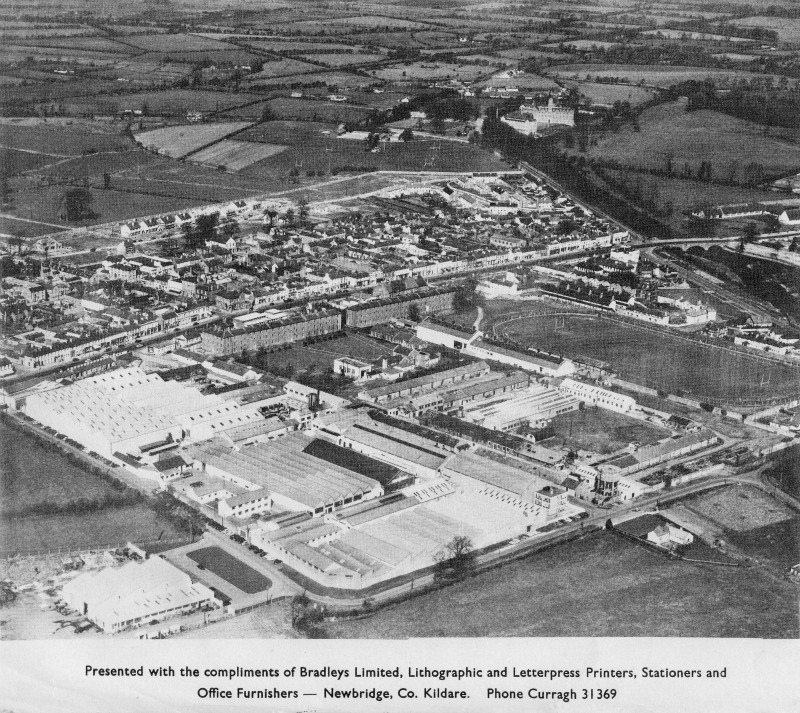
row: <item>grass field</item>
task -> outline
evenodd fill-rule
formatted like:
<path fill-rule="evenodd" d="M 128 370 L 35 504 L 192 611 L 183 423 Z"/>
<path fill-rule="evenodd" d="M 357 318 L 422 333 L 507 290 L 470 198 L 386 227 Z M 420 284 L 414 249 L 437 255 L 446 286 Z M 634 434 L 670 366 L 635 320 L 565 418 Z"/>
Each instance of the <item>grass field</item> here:
<path fill-rule="evenodd" d="M 211 113 L 259 99 L 257 95 L 239 94 L 221 91 L 173 89 L 169 91 L 153 91 L 105 96 L 79 97 L 60 101 L 67 112 L 80 115 L 90 113 L 101 115 L 114 115 L 126 110 L 140 110 L 151 116 L 185 116 L 188 111 Z M 114 83 L 114 89 L 119 91 L 119 84 Z"/>
<path fill-rule="evenodd" d="M 627 446 L 630 442 L 637 441 L 644 445 L 658 440 L 669 435 L 669 431 L 641 420 L 601 408 L 586 408 L 586 409 L 563 414 L 553 419 L 552 425 L 556 431 L 556 437 L 546 441 L 545 445 L 549 447 L 591 451 L 600 454 L 609 454 Z"/>
<path fill-rule="evenodd" d="M 320 53 L 306 54 L 302 56 L 309 60 L 322 63 L 327 66 L 334 67 L 343 67 L 378 62 L 385 59 L 385 55 L 373 53 L 332 53 L 328 54 Z"/>
<path fill-rule="evenodd" d="M 796 19 L 779 17 L 757 16 L 731 20 L 732 24 L 744 27 L 755 27 L 766 29 L 774 30 L 778 33 L 778 37 L 781 42 L 790 43 L 796 43 L 800 42 L 800 19 Z"/>
<path fill-rule="evenodd" d="M 212 546 L 191 551 L 187 553 L 188 557 L 247 594 L 253 594 L 267 590 L 273 584 L 270 580 L 221 548 L 216 546 Z"/>
<path fill-rule="evenodd" d="M 62 505 L 80 498 L 95 499 L 118 492 L 106 481 L 71 463 L 58 453 L 46 450 L 35 439 L 0 422 L 0 509 L 0 514 L 21 511 L 30 506 L 45 502 Z"/>
<path fill-rule="evenodd" d="M 613 104 L 617 101 L 628 102 L 632 105 L 642 104 L 650 100 L 655 95 L 652 91 L 644 88 L 626 85 L 606 84 L 587 82 L 565 81 L 565 86 L 575 88 L 593 103 L 600 104 Z"/>
<path fill-rule="evenodd" d="M 531 346 L 575 358 L 587 357 L 609 362 L 613 370 L 624 379 L 671 393 L 683 392 L 699 399 L 717 399 L 733 404 L 739 400 L 767 398 L 800 390 L 800 368 L 789 365 L 763 361 L 753 356 L 700 344 L 680 337 L 603 319 L 598 316 L 541 317 L 531 316 L 500 328 L 501 332 L 524 346 Z M 762 378 L 769 381 L 768 385 L 760 386 Z"/>
<path fill-rule="evenodd" d="M 230 45 L 224 42 L 196 35 L 176 34 L 156 34 L 154 35 L 139 35 L 126 38 L 126 42 L 145 51 L 154 52 L 162 52 L 201 51 L 231 49 Z"/>
<path fill-rule="evenodd" d="M 232 133 L 248 127 L 248 122 L 231 122 L 229 123 L 197 124 L 190 124 L 166 127 L 145 132 L 136 135 L 137 142 L 146 147 L 172 158 L 180 158 L 206 145 L 219 140 Z"/>
<path fill-rule="evenodd" d="M 605 531 L 579 541 L 565 544 L 433 593 L 394 606 L 362 620 L 329 624 L 325 629 L 336 638 L 384 638 L 482 636 L 616 636 L 653 636 L 795 638 L 800 634 L 796 587 L 767 577 L 757 570 L 697 565 L 674 561 Z"/>
<path fill-rule="evenodd" d="M 700 81 L 711 79 L 719 85 L 734 84 L 741 79 L 763 79 L 772 76 L 737 70 L 659 65 L 576 64 L 553 66 L 547 70 L 547 75 L 562 79 L 591 80 L 598 77 L 609 78 L 631 83 L 662 87 L 667 87 L 677 83 L 693 80 Z"/>
<path fill-rule="evenodd" d="M 760 490 L 752 487 L 738 486 L 727 488 L 703 495 L 686 503 L 692 510 L 720 524 L 727 530 L 735 532 L 745 532 L 766 527 L 792 519 L 793 513 L 790 509 Z"/>
<path fill-rule="evenodd" d="M 781 174 L 800 170 L 800 145 L 790 130 L 772 129 L 769 136 L 764 136 L 764 127 L 710 110 L 685 112 L 686 101 L 682 100 L 649 108 L 642 115 L 639 122 L 640 132 L 628 127 L 600 138 L 597 146 L 590 148 L 589 157 L 615 161 L 631 167 L 665 169 L 667 158 L 671 158 L 675 173 L 681 172 L 686 164 L 692 169 L 692 175 L 696 175 L 701 161 L 710 161 L 714 177 L 742 181 L 744 167 L 749 163 L 761 163 L 767 173 Z"/>
<path fill-rule="evenodd" d="M 331 372 L 333 361 L 338 357 L 347 356 L 358 359 L 373 360 L 390 353 L 392 349 L 391 345 L 384 344 L 358 334 L 349 334 L 332 340 L 319 342 L 307 347 L 294 345 L 289 349 L 272 353 L 267 356 L 268 369 L 284 370 L 289 364 L 297 371 L 304 371 L 310 369 L 316 371 Z"/>
<path fill-rule="evenodd" d="M 0 519 L 0 556 L 26 551 L 53 549 L 82 549 L 105 545 L 124 545 L 127 541 L 140 542 L 157 540 L 161 537 L 169 538 L 183 536 L 188 533 L 178 532 L 170 523 L 157 517 L 147 504 L 102 510 L 93 513 L 73 516 L 62 515 Z"/>
<path fill-rule="evenodd" d="M 457 79 L 463 81 L 473 81 L 491 72 L 493 68 L 477 65 L 465 64 L 452 64 L 428 61 L 429 62 L 417 62 L 409 64 L 400 64 L 383 67 L 374 72 L 374 76 L 385 81 L 405 81 L 439 79 Z"/>
<path fill-rule="evenodd" d="M 130 140 L 120 134 L 120 129 L 114 130 L 106 125 L 93 126 L 89 124 L 77 122 L 73 125 L 53 123 L 43 124 L 33 124 L 29 122 L 11 123 L 7 121 L 0 123 L 0 145 L 5 147 L 57 156 L 79 156 L 88 151 L 104 152 L 125 150 L 132 147 Z"/>

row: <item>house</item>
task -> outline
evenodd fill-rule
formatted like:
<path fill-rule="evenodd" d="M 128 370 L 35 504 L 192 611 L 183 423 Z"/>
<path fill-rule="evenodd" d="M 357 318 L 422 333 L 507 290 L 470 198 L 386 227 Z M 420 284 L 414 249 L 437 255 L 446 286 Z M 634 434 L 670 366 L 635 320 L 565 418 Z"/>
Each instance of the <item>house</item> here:
<path fill-rule="evenodd" d="M 693 542 L 694 538 L 692 534 L 669 523 L 665 523 L 648 532 L 647 537 L 648 541 L 660 546 L 670 548 L 689 545 Z"/>
<path fill-rule="evenodd" d="M 785 209 L 778 217 L 778 221 L 783 225 L 796 225 L 800 224 L 800 208 Z"/>
<path fill-rule="evenodd" d="M 0 377 L 4 377 L 9 376 L 13 374 L 15 370 L 13 364 L 5 357 L 0 357 Z"/>
<path fill-rule="evenodd" d="M 357 381 L 363 379 L 371 373 L 372 367 L 370 363 L 348 357 L 341 357 L 334 360 L 333 365 L 333 373 L 340 374 Z"/>

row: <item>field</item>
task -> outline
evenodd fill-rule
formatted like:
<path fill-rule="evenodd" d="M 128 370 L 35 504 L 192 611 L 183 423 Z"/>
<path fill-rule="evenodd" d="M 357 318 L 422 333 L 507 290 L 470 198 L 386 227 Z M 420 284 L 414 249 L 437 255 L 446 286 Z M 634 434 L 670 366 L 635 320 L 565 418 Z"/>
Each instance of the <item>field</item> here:
<path fill-rule="evenodd" d="M 362 121 L 370 114 L 371 110 L 367 107 L 356 106 L 348 103 L 333 103 L 325 99 L 287 98 L 283 97 L 268 101 L 268 106 L 277 119 L 292 119 L 301 121 L 331 122 L 336 124 L 350 122 L 356 123 Z"/>
<path fill-rule="evenodd" d="M 247 75 L 246 81 L 251 84 L 273 79 L 279 77 L 285 77 L 294 79 L 294 75 L 318 71 L 320 66 L 313 64 L 293 59 L 287 58 L 269 62 L 265 62 L 263 71 Z"/>
<path fill-rule="evenodd" d="M 590 80 L 598 77 L 609 78 L 633 84 L 639 84 L 662 87 L 691 80 L 701 81 L 711 78 L 717 85 L 735 84 L 740 80 L 763 80 L 772 76 L 743 71 L 711 68 L 650 65 L 570 64 L 554 66 L 548 69 L 546 74 L 561 79 Z"/>
<path fill-rule="evenodd" d="M 287 147 L 278 145 L 230 140 L 223 140 L 193 155 L 189 160 L 196 163 L 214 166 L 221 166 L 230 171 L 237 171 L 283 151 Z"/>
<path fill-rule="evenodd" d="M 45 450 L 35 439 L 0 422 L 0 441 L 3 445 L 0 449 L 0 516 L 23 511 L 27 508 L 44 502 L 63 505 L 80 498 L 95 499 L 119 492 L 106 481 L 71 463 L 58 453 Z"/>
<path fill-rule="evenodd" d="M 155 541 L 161 537 L 172 538 L 188 534 L 176 531 L 171 524 L 157 517 L 147 504 L 101 510 L 90 514 L 29 517 L 0 520 L 0 556 L 29 551 L 55 549 L 85 549 L 107 545 L 120 546 L 129 541 L 136 542 Z"/>
<path fill-rule="evenodd" d="M 168 53 L 186 51 L 199 52 L 203 51 L 231 49 L 229 44 L 208 38 L 195 35 L 175 34 L 157 34 L 155 35 L 140 35 L 126 38 L 126 42 L 147 52 L 163 52 Z"/>
<path fill-rule="evenodd" d="M 339 638 L 373 638 L 517 636 L 547 637 L 602 636 L 653 636 L 794 638 L 800 634 L 796 588 L 785 582 L 772 580 L 756 570 L 696 565 L 675 561 L 609 533 L 603 532 L 532 556 L 430 594 L 385 609 L 368 618 L 350 622 L 337 622 L 325 626 L 330 635 Z"/>
<path fill-rule="evenodd" d="M 588 152 L 591 157 L 640 168 L 654 168 L 664 170 L 667 158 L 671 158 L 675 173 L 679 173 L 688 164 L 695 176 L 701 161 L 711 161 L 713 175 L 722 178 L 733 176 L 734 180 L 742 181 L 744 167 L 750 163 L 761 163 L 767 173 L 782 174 L 800 170 L 800 144 L 793 138 L 790 130 L 772 129 L 769 136 L 765 136 L 764 127 L 710 110 L 685 112 L 685 100 L 646 109 L 639 120 L 640 132 L 628 127 L 600 139 L 597 146 Z"/>
<path fill-rule="evenodd" d="M 347 356 L 358 359 L 367 360 L 373 360 L 391 353 L 392 345 L 387 345 L 356 333 L 352 333 L 332 340 L 319 342 L 307 347 L 294 345 L 289 349 L 275 352 L 266 356 L 268 369 L 282 371 L 288 364 L 296 371 L 303 371 L 310 370 L 328 372 L 332 370 L 333 361 L 337 358 Z"/>
<path fill-rule="evenodd" d="M 73 124 L 64 124 L 53 123 L 43 124 L 37 120 L 22 120 L 18 123 L 11 123 L 7 121 L 0 122 L 0 146 L 56 156 L 79 156 L 86 152 L 102 152 L 126 150 L 132 147 L 130 140 L 106 125 L 94 125 L 77 121 Z"/>
<path fill-rule="evenodd" d="M 352 65 L 356 65 L 373 63 L 385 60 L 385 56 L 381 54 L 369 53 L 332 53 L 328 54 L 322 53 L 314 53 L 301 56 L 313 62 L 318 62 L 331 67 L 344 67 Z"/>
<path fill-rule="evenodd" d="M 544 443 L 547 447 L 589 451 L 600 454 L 609 454 L 627 446 L 634 441 L 644 444 L 651 443 L 669 435 L 669 431 L 655 426 L 647 422 L 601 408 L 587 408 L 580 411 L 575 411 L 557 416 L 552 423 L 557 435 Z"/>
<path fill-rule="evenodd" d="M 137 142 L 150 149 L 172 158 L 180 158 L 208 144 L 222 139 L 226 136 L 247 127 L 249 122 L 236 122 L 234 123 L 202 124 L 191 124 L 166 127 L 145 132 L 136 135 Z"/>
<path fill-rule="evenodd" d="M 645 103 L 654 97 L 654 93 L 650 90 L 640 87 L 625 85 L 567 81 L 563 83 L 568 87 L 577 89 L 581 94 L 589 99 L 593 104 L 613 104 L 617 101 L 628 102 L 634 106 Z"/>
<path fill-rule="evenodd" d="M 789 520 L 794 516 L 791 510 L 762 491 L 752 487 L 738 486 L 715 491 L 692 500 L 686 503 L 692 510 L 723 526 L 727 530 L 735 532 L 744 532 L 769 526 Z"/>
<path fill-rule="evenodd" d="M 755 27 L 777 31 L 779 40 L 786 43 L 796 43 L 800 42 L 800 19 L 795 19 L 779 17 L 756 16 L 730 20 L 731 23 L 743 27 Z"/>
<path fill-rule="evenodd" d="M 187 553 L 187 557 L 205 567 L 243 592 L 250 594 L 261 592 L 269 589 L 272 584 L 270 580 L 221 548 L 216 546 L 212 546 L 191 551 Z"/>
<path fill-rule="evenodd" d="M 674 394 L 682 392 L 702 400 L 717 400 L 730 404 L 743 400 L 768 398 L 798 391 L 800 373 L 797 367 L 762 360 L 750 355 L 706 345 L 675 335 L 587 315 L 562 317 L 528 317 L 500 327 L 499 331 L 524 346 L 531 346 L 575 358 L 587 357 L 609 362 L 612 368 L 621 378 Z M 769 375 L 769 385 L 760 386 L 762 375 Z"/>
<path fill-rule="evenodd" d="M 463 81 L 473 81 L 491 72 L 493 68 L 467 64 L 451 64 L 439 62 L 417 62 L 409 64 L 400 64 L 382 67 L 373 73 L 379 79 L 392 82 L 439 79 L 455 79 Z"/>

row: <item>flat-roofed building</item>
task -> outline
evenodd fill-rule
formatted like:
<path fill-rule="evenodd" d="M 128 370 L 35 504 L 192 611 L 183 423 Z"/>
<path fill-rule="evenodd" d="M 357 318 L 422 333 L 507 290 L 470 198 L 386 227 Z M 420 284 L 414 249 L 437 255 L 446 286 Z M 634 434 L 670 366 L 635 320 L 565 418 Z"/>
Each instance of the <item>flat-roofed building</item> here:
<path fill-rule="evenodd" d="M 412 308 L 416 308 L 420 315 L 433 314 L 452 311 L 453 307 L 453 301 L 456 290 L 451 287 L 431 287 L 420 290 L 413 290 L 390 297 L 367 302 L 348 308 L 345 313 L 345 322 L 347 326 L 359 328 L 367 327 L 388 322 L 392 319 L 407 318 L 411 316 Z"/>
<path fill-rule="evenodd" d="M 565 358 L 540 352 L 532 353 L 513 350 L 478 339 L 470 343 L 464 350 L 468 354 L 485 360 L 494 361 L 548 377 L 557 377 L 568 376 L 576 371 L 574 363 Z"/>
<path fill-rule="evenodd" d="M 264 420 L 255 405 L 241 406 L 224 395 L 205 395 L 188 382 L 164 381 L 159 374 L 147 374 L 136 367 L 108 372 L 78 381 L 73 384 L 34 395 L 26 401 L 25 411 L 32 418 L 72 438 L 95 452 L 108 456 L 118 453 L 140 454 L 160 442 L 194 441 L 207 439 L 227 429 Z"/>
<path fill-rule="evenodd" d="M 215 328 L 202 333 L 202 348 L 210 354 L 219 355 L 239 353 L 243 350 L 248 350 L 281 345 L 339 331 L 342 327 L 342 313 L 337 310 L 323 310 L 305 314 L 298 313 L 266 322 L 234 329 L 222 328 Z"/>
<path fill-rule="evenodd" d="M 442 466 L 441 471 L 455 486 L 470 488 L 490 497 L 496 498 L 520 508 L 534 518 L 530 524 L 543 524 L 546 516 L 541 504 L 537 505 L 536 494 L 552 484 L 548 481 L 522 469 L 482 457 L 473 451 L 454 455 Z"/>
<path fill-rule="evenodd" d="M 424 393 L 448 385 L 460 383 L 470 379 L 489 375 L 489 367 L 483 360 L 462 366 L 388 385 L 365 390 L 358 393 L 358 398 L 364 401 L 374 402 L 384 402 L 396 398 Z"/>
<path fill-rule="evenodd" d="M 383 490 L 378 482 L 359 473 L 318 457 L 306 449 L 313 440 L 300 433 L 293 433 L 273 441 L 247 446 L 237 451 L 215 440 L 194 448 L 189 451 L 197 466 L 209 474 L 237 485 L 245 491 L 219 503 L 219 513 L 225 517 L 248 517 L 276 509 L 307 513 L 318 516 L 353 503 L 380 496 Z"/>
<path fill-rule="evenodd" d="M 470 404 L 464 405 L 464 419 L 490 429 L 506 431 L 521 425 L 535 425 L 548 421 L 557 416 L 578 409 L 580 402 L 572 396 L 561 394 L 557 390 L 538 385 L 533 385 L 524 390 L 505 394 L 500 397 Z"/>
<path fill-rule="evenodd" d="M 444 325 L 435 324 L 431 322 L 422 322 L 416 326 L 416 333 L 417 337 L 429 343 L 444 346 L 451 349 L 457 350 L 461 350 L 465 348 L 479 337 L 479 332 L 470 333 L 461 331 Z"/>
<path fill-rule="evenodd" d="M 109 567 L 84 573 L 64 585 L 61 596 L 69 608 L 79 612 L 108 634 L 136 627 L 154 620 L 162 620 L 208 605 L 215 605 L 214 595 L 211 589 L 200 583 L 193 583 L 189 576 L 156 555 L 142 562 L 129 562 L 119 567 Z"/>
<path fill-rule="evenodd" d="M 590 405 L 622 413 L 628 413 L 635 410 L 637 403 L 632 397 L 618 393 L 593 385 L 567 378 L 559 386 L 559 392 L 573 397 Z"/>
<path fill-rule="evenodd" d="M 390 464 L 419 477 L 433 477 L 450 452 L 435 441 L 416 434 L 361 415 L 356 421 L 344 429 L 336 444 L 369 456 L 379 461 Z"/>

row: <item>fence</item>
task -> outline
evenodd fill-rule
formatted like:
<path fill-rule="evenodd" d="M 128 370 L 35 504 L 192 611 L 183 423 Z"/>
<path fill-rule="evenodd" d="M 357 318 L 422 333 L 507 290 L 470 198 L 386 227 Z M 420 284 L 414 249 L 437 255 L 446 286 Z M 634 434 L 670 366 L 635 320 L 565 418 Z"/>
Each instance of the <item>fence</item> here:
<path fill-rule="evenodd" d="M 188 537 L 171 537 L 158 540 L 136 541 L 127 540 L 123 542 L 111 544 L 99 544 L 75 548 L 44 548 L 25 550 L 18 550 L 12 553 L 0 554 L 0 559 L 8 560 L 18 557 L 36 557 L 57 555 L 62 556 L 71 556 L 120 549 L 132 544 L 142 548 L 151 545 L 173 544 L 177 545 L 188 543 Z"/>

